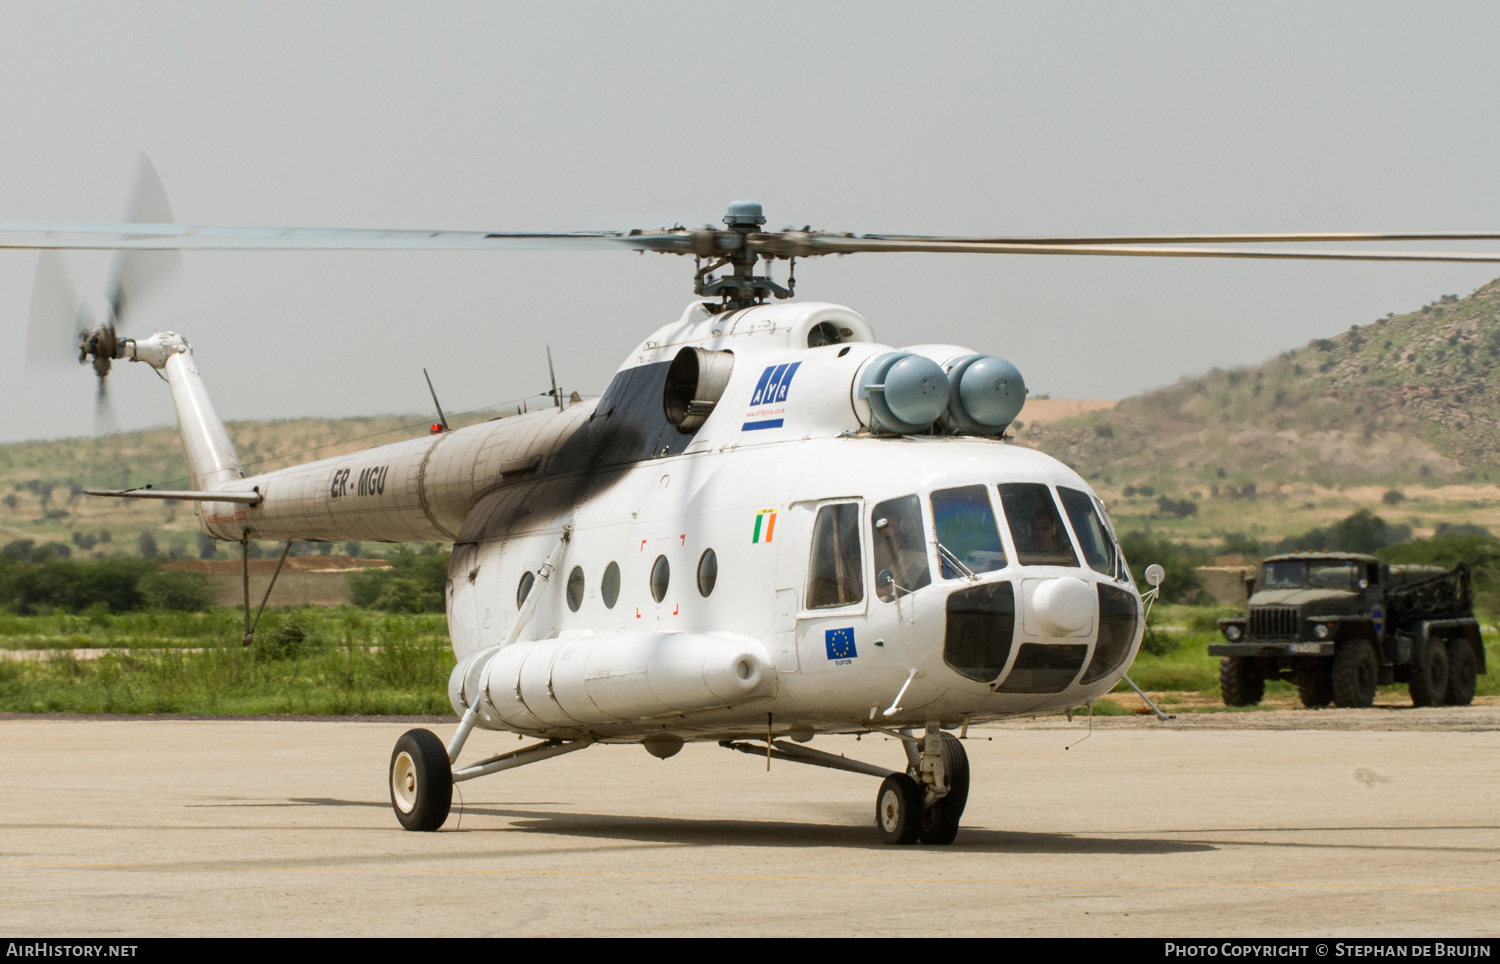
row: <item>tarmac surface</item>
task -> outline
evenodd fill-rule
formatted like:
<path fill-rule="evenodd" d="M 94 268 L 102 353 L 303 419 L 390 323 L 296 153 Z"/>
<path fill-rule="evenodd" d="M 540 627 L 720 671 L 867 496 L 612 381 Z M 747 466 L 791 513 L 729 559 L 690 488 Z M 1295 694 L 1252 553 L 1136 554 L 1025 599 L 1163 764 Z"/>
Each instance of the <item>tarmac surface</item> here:
<path fill-rule="evenodd" d="M 637 747 L 605 746 L 462 784 L 449 823 L 436 835 L 402 832 L 390 809 L 386 776 L 392 744 L 412 722 L 3 717 L 5 807 L 0 817 L 0 931 L 25 936 L 296 935 L 833 935 L 1466 937 L 1497 935 L 1500 919 L 1500 708 L 1203 714 L 1164 724 L 1145 718 L 1032 722 L 973 728 L 966 743 L 974 783 L 959 839 L 951 847 L 883 847 L 873 827 L 874 778 L 755 758 L 700 744 L 662 762 Z M 902 752 L 885 738 L 817 738 L 812 746 L 895 767 Z M 464 759 L 516 746 L 515 739 L 477 732 Z M 446 738 L 453 722 L 431 726 Z"/>

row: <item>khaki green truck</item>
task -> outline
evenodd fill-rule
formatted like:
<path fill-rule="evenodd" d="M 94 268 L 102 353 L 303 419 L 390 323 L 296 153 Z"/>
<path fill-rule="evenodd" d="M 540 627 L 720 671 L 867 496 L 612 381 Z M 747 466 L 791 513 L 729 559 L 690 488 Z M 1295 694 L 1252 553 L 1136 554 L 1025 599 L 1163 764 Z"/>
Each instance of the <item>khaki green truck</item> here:
<path fill-rule="evenodd" d="M 1381 564 L 1374 556 L 1347 553 L 1301 552 L 1268 557 L 1252 587 L 1246 616 L 1217 621 L 1225 642 L 1210 644 L 1209 655 L 1219 656 L 1222 699 L 1227 706 L 1257 705 L 1263 697 L 1266 679 L 1293 681 L 1305 706 L 1370 707 L 1379 684 L 1407 683 L 1414 706 L 1467 705 L 1473 700 L 1477 675 L 1486 672 L 1485 652 L 1473 610 L 1469 568 L 1462 564 L 1451 570 L 1433 566 Z"/>

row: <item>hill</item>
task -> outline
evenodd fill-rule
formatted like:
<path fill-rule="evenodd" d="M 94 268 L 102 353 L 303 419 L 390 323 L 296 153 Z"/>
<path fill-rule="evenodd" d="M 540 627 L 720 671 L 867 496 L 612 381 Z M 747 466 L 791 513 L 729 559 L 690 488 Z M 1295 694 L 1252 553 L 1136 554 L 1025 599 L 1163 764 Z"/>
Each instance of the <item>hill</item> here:
<path fill-rule="evenodd" d="M 1285 353 L 1258 366 L 1221 370 L 1124 400 L 1112 408 L 1065 419 L 1022 424 L 1017 440 L 1066 460 L 1088 478 L 1110 485 L 1149 485 L 1170 490 L 1197 483 L 1222 490 L 1303 481 L 1324 484 L 1404 484 L 1500 479 L 1500 283 L 1497 279 L 1465 298 L 1447 295 L 1415 312 L 1387 317 Z"/>

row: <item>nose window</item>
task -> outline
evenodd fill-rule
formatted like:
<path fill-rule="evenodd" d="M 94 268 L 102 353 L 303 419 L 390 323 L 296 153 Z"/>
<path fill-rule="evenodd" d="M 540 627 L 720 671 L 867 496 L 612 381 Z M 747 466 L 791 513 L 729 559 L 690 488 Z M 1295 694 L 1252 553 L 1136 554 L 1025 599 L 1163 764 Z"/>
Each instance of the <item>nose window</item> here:
<path fill-rule="evenodd" d="M 947 613 L 944 648 L 944 661 L 958 673 L 968 678 L 983 682 L 991 682 L 997 678 L 1007 662 L 1012 648 L 1015 617 L 1014 591 L 1011 582 L 995 582 L 949 593 L 946 605 Z"/>
<path fill-rule="evenodd" d="M 876 595 L 884 602 L 891 602 L 899 595 L 912 592 L 931 583 L 919 501 L 915 494 L 877 504 L 871 514 L 873 538 L 874 569 L 877 575 Z"/>
<path fill-rule="evenodd" d="M 1018 564 L 1079 567 L 1078 558 L 1067 535 L 1058 509 L 1047 486 L 1036 483 L 1007 483 L 998 486 L 1003 508 L 1015 544 Z"/>
<path fill-rule="evenodd" d="M 1082 667 L 1087 651 L 1087 645 L 1062 645 L 1022 644 L 1019 649 L 1010 673 L 998 688 L 1000 692 L 1011 693 L 1042 694 L 1060 693 L 1067 688 Z"/>
<path fill-rule="evenodd" d="M 1088 565 L 1097 572 L 1113 576 L 1116 570 L 1115 549 L 1089 496 L 1082 491 L 1059 486 L 1058 493 Z"/>
<path fill-rule="evenodd" d="M 967 574 L 993 571 L 1006 567 L 1006 557 L 987 490 L 984 486 L 977 485 L 936 491 L 930 496 L 939 551 L 940 574 L 943 578 L 952 579 Z"/>
<path fill-rule="evenodd" d="M 1085 685 L 1103 678 L 1123 664 L 1134 639 L 1137 623 L 1137 610 L 1134 596 L 1118 588 L 1100 584 L 1098 590 L 1100 615 L 1098 636 L 1093 657 L 1081 680 Z"/>

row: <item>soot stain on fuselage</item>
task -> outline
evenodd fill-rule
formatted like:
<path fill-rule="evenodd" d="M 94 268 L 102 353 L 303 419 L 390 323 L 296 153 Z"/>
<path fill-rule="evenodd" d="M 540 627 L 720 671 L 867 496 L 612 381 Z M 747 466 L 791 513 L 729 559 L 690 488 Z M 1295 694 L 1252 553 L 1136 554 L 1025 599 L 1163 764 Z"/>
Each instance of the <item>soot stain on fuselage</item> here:
<path fill-rule="evenodd" d="M 455 544 L 477 544 L 505 538 L 523 523 L 531 530 L 566 517 L 576 506 L 612 488 L 627 476 L 630 468 L 640 463 L 682 454 L 697 434 L 680 432 L 667 418 L 663 401 L 670 361 L 634 367 L 616 374 L 591 415 L 542 466 L 540 473 L 515 484 L 502 484 L 481 497 L 469 511 Z"/>

